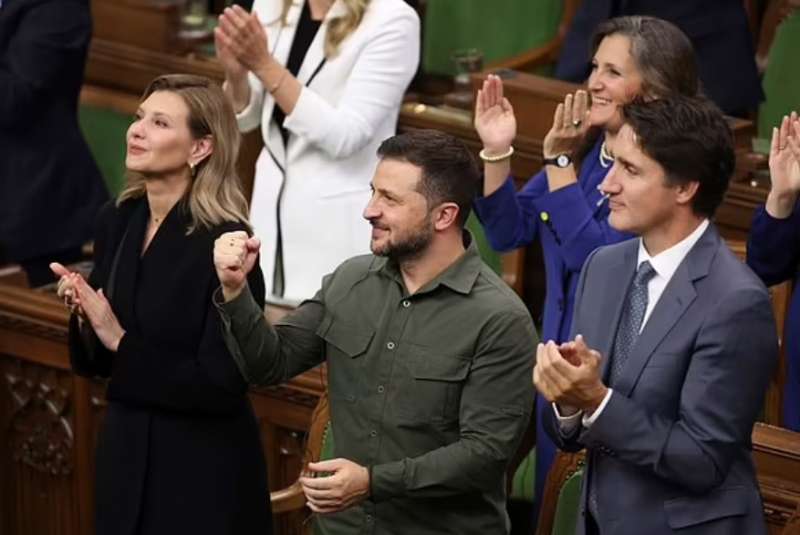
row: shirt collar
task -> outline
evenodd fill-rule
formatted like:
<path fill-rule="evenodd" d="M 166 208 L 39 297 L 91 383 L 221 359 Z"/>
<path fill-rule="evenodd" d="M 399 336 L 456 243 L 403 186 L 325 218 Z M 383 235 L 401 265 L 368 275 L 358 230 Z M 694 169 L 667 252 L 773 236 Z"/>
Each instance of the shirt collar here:
<path fill-rule="evenodd" d="M 709 219 L 704 219 L 692 233 L 676 244 L 654 256 L 651 256 L 644 247 L 643 240 L 639 237 L 639 242 L 637 268 L 643 261 L 649 261 L 658 276 L 662 277 L 669 280 L 678 268 L 680 264 L 708 227 L 709 223 Z"/>
<path fill-rule="evenodd" d="M 431 292 L 441 284 L 461 294 L 469 294 L 482 268 L 482 262 L 476 241 L 468 230 L 464 228 L 462 236 L 465 247 L 465 253 L 435 278 L 417 291 L 415 295 Z M 402 284 L 403 280 L 397 263 L 385 257 L 376 258 L 369 270 L 379 272 L 396 280 Z"/>

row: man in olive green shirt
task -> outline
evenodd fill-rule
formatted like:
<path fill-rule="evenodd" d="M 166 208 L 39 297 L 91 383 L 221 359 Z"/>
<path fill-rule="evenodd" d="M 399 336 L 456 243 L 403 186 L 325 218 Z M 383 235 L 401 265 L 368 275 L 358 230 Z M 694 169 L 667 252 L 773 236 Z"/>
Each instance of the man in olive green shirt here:
<path fill-rule="evenodd" d="M 317 295 L 272 327 L 250 295 L 245 276 L 256 260 L 259 242 L 242 232 L 222 235 L 215 245 L 214 259 L 222 286 L 216 296 L 227 344 L 247 381 L 261 385 L 277 384 L 327 360 L 331 419 L 336 459 L 308 465 L 312 477 L 300 478 L 311 509 L 319 514 L 319 531 L 332 534 L 506 534 L 510 529 L 505 507 L 505 472 L 528 421 L 533 402 L 531 373 L 537 338 L 527 309 L 509 287 L 481 261 L 475 244 L 464 226 L 479 179 L 478 168 L 464 145 L 453 137 L 435 131 L 417 131 L 387 139 L 377 151 L 381 159 L 372 183 L 373 195 L 363 215 L 372 223 L 371 254 L 349 259 L 324 279 Z"/>

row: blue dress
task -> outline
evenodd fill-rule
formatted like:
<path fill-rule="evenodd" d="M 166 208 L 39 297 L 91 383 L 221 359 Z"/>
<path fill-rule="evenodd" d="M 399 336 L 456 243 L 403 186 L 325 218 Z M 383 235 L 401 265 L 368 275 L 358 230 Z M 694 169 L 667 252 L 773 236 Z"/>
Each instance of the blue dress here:
<path fill-rule="evenodd" d="M 538 238 L 542 246 L 546 276 L 546 293 L 541 338 L 543 342 L 550 340 L 560 343 L 569 339 L 575 292 L 581 269 L 586 258 L 597 247 L 622 241 L 633 236 L 616 231 L 608 223 L 608 202 L 598 203 L 602 197 L 597 188 L 611 168 L 601 166 L 599 157 L 603 136 L 585 157 L 578 176 L 578 182 L 552 192 L 548 188 L 546 173 L 542 170 L 531 178 L 518 193 L 510 177 L 499 189 L 489 196 L 476 199 L 474 208 L 483 225 L 490 244 L 495 250 L 505 251 L 528 245 Z M 555 456 L 556 447 L 542 427 L 542 410 L 551 410 L 550 404 L 539 394 L 537 400 L 536 437 L 537 437 L 535 494 L 538 508 L 538 498 L 542 495 L 546 476 Z"/>
<path fill-rule="evenodd" d="M 770 286 L 789 280 L 794 280 L 795 290 L 792 296 L 784 333 L 785 352 L 787 361 L 786 372 L 786 380 L 783 386 L 783 426 L 794 431 L 800 431 L 800 337 L 797 332 L 800 321 L 800 294 L 797 290 L 800 262 L 800 205 L 796 205 L 789 218 L 777 219 L 769 215 L 763 206 L 757 210 L 752 224 L 747 246 L 747 263 L 766 285 Z"/>

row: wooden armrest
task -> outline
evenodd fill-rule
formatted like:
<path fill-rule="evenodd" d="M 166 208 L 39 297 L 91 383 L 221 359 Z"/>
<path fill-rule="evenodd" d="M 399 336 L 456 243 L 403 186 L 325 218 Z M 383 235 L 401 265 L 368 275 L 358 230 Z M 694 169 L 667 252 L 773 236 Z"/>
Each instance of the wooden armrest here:
<path fill-rule="evenodd" d="M 512 57 L 490 63 L 487 68 L 491 70 L 504 69 L 508 69 L 526 71 L 555 62 L 557 58 L 561 45 L 561 40 L 553 40 L 541 46 L 521 53 Z"/>
<path fill-rule="evenodd" d="M 291 486 L 270 493 L 270 500 L 273 513 L 278 514 L 299 510 L 304 507 L 306 503 L 306 499 L 301 487 L 299 481 L 295 481 Z"/>

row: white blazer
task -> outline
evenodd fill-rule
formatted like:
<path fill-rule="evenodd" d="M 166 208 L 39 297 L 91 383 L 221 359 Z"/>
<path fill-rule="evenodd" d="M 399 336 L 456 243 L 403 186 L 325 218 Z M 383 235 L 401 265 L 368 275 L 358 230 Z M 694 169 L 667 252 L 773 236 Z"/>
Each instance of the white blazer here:
<path fill-rule="evenodd" d="M 296 303 L 315 294 L 323 277 L 348 257 L 369 252 L 370 226 L 361 216 L 370 195 L 370 184 L 377 162 L 376 149 L 383 140 L 394 135 L 402 97 L 419 64 L 420 26 L 416 12 L 402 0 L 372 0 L 358 28 L 342 42 L 336 56 L 325 60 L 323 48 L 328 21 L 344 12 L 343 0 L 335 0 L 308 50 L 297 77 L 304 86 L 294 109 L 283 122 L 290 135 L 285 147 L 278 127 L 271 119 L 275 103 L 260 81 L 250 72 L 251 97 L 249 104 L 237 115 L 240 131 L 251 131 L 260 124 L 265 146 L 257 161 L 250 216 L 256 235 L 262 239 L 261 264 L 270 300 Z M 286 64 L 302 9 L 304 0 L 295 0 L 289 11 L 286 26 L 281 25 L 282 0 L 255 0 L 253 8 L 267 31 L 269 49 L 279 62 Z M 278 239 L 282 240 L 285 289 L 283 296 L 275 296 L 272 287 Z"/>

